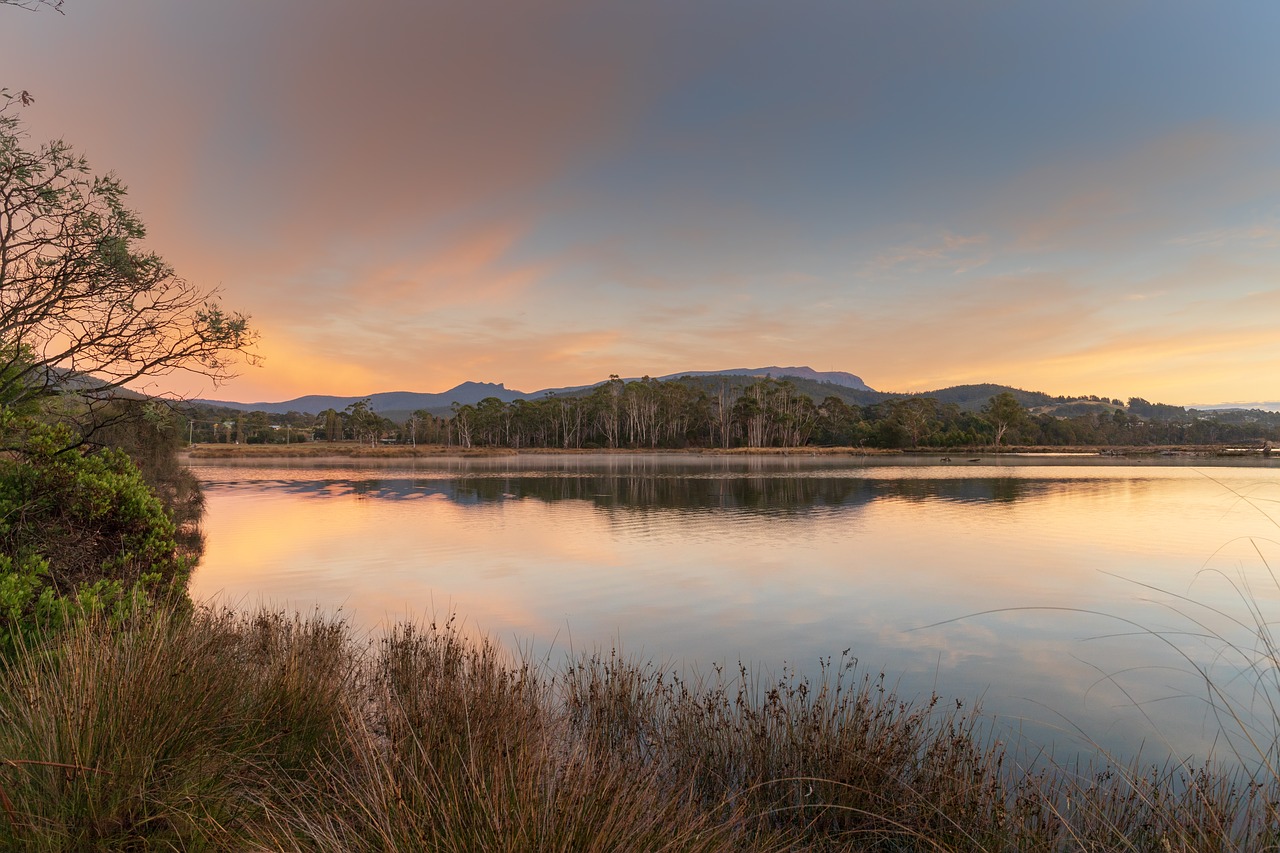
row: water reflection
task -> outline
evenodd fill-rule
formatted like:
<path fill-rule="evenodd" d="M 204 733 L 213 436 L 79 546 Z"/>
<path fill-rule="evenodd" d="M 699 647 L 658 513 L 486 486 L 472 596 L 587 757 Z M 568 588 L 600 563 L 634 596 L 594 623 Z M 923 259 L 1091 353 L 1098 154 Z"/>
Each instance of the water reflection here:
<path fill-rule="evenodd" d="M 447 479 L 415 477 L 355 477 L 327 472 L 313 479 L 285 479 L 253 480 L 258 485 L 301 496 L 340 498 L 346 496 L 396 501 L 438 496 L 463 505 L 533 498 L 544 502 L 583 501 L 602 506 L 691 510 L 713 508 L 798 512 L 815 507 L 856 507 L 882 498 L 915 501 L 941 500 L 976 503 L 1009 502 L 1040 496 L 1062 488 L 1068 480 L 1028 480 L 1011 476 L 993 477 L 884 479 L 853 476 L 648 474 L 563 474 L 505 476 L 464 474 Z M 245 479 L 206 480 L 207 490 L 243 487 Z"/>
<path fill-rule="evenodd" d="M 900 691 L 983 698 L 984 706 L 1047 740 L 1074 741 L 1077 727 L 1121 754 L 1164 738 L 1181 753 L 1206 749 L 1216 735 L 1198 698 L 1202 682 L 1189 661 L 1215 666 L 1215 653 L 1208 645 L 1180 651 L 1114 617 L 1157 630 L 1186 631 L 1187 598 L 1232 614 L 1241 606 L 1233 584 L 1245 572 L 1265 608 L 1278 603 L 1254 548 L 1271 528 L 1263 512 L 1280 489 L 1273 470 L 1215 469 L 1211 479 L 1194 469 L 1146 466 L 876 465 L 818 459 L 707 459 L 605 456 L 434 462 L 429 466 L 203 466 L 196 471 L 209 488 L 208 552 L 194 579 L 196 595 L 336 609 L 371 629 L 384 620 L 455 608 L 475 630 L 545 654 L 619 643 L 632 653 L 694 669 L 743 660 L 776 670 L 785 661 L 801 668 L 850 646 L 861 660 L 898 678 Z"/>

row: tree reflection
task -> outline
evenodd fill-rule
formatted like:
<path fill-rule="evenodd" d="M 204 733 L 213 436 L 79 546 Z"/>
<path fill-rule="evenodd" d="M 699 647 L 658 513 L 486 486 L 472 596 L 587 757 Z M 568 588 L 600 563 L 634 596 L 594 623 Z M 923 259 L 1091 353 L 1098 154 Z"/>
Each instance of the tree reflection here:
<path fill-rule="evenodd" d="M 1085 482 L 1065 479 L 1027 479 L 1014 476 L 945 478 L 913 477 L 869 477 L 826 471 L 763 472 L 748 470 L 720 473 L 670 471 L 641 465 L 622 465 L 607 471 L 452 472 L 434 476 L 397 476 L 395 471 L 379 477 L 318 476 L 306 479 L 273 479 L 268 482 L 272 489 L 315 499 L 354 497 L 361 499 L 397 501 L 436 496 L 464 506 L 514 500 L 536 500 L 546 502 L 583 501 L 600 507 L 687 510 L 745 510 L 787 513 L 834 507 L 860 507 L 882 499 L 920 503 L 933 501 L 1013 504 L 1064 488 L 1069 483 L 1073 490 L 1090 487 Z M 211 482 L 205 488 L 239 488 L 239 484 Z"/>

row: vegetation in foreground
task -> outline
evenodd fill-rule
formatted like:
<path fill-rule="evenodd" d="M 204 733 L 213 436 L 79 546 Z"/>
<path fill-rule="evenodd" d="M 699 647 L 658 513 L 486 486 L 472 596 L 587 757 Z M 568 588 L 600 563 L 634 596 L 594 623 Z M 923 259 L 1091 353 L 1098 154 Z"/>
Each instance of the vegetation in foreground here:
<path fill-rule="evenodd" d="M 1277 780 L 1175 765 L 1081 773 L 1024 770 L 955 702 L 904 703 L 878 677 L 860 674 L 850 661 L 828 662 L 821 679 L 758 683 L 745 672 L 692 684 L 668 671 L 607 654 L 579 657 L 559 667 L 513 658 L 489 642 L 468 640 L 453 623 L 399 626 L 378 642 L 363 642 L 333 620 L 158 607 L 119 622 L 87 618 L 55 634 L 22 637 L 0 672 L 0 848 L 30 850 L 729 850 L 1038 851 L 1081 850 L 1192 851 L 1280 849 Z"/>

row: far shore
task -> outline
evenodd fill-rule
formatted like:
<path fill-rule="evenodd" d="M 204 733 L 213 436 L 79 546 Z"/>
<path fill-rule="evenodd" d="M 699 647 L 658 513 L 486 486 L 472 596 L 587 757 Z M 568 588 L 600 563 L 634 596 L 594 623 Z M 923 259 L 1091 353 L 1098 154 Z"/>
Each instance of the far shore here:
<path fill-rule="evenodd" d="M 474 458 L 534 455 L 648 454 L 798 456 L 913 456 L 929 456 L 965 462 L 969 457 L 986 455 L 1045 454 L 1079 456 L 1130 457 L 1174 456 L 1189 457 L 1262 457 L 1262 448 L 1245 448 L 1220 445 L 1181 445 L 1110 447 L 1090 446 L 1067 447 L 1029 446 L 946 448 L 919 448 L 910 450 L 851 447 L 692 448 L 680 449 L 586 448 L 582 449 L 478 447 L 464 448 L 454 445 L 393 445 L 371 446 L 363 443 L 318 441 L 289 444 L 241 444 L 197 443 L 179 452 L 183 460 L 234 459 L 295 459 L 356 458 L 379 459 L 417 458 Z"/>

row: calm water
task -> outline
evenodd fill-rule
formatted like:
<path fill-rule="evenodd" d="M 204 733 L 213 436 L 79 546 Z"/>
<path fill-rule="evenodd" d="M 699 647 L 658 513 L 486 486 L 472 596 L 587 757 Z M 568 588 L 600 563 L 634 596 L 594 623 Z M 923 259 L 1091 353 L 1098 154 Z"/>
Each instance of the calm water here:
<path fill-rule="evenodd" d="M 719 457 L 601 454 L 336 465 L 293 462 L 193 466 L 208 490 L 207 551 L 193 582 L 196 596 L 237 604 L 337 611 L 362 629 L 456 611 L 469 627 L 518 648 L 552 656 L 609 646 L 693 673 L 741 661 L 778 676 L 784 664 L 814 674 L 819 658 L 849 649 L 868 671 L 884 671 L 908 697 L 936 692 L 980 704 L 1004 726 L 1064 755 L 1087 739 L 1121 755 L 1203 754 L 1220 735 L 1195 667 L 1203 667 L 1255 711 L 1266 701 L 1204 635 L 1206 627 L 1249 649 L 1253 622 L 1245 599 L 1273 615 L 1280 597 L 1266 562 L 1280 569 L 1280 471 L 1263 461 L 1224 467 L 1204 458 L 1140 464 L 1122 460 L 1005 457 L 998 462 L 802 457 Z"/>

